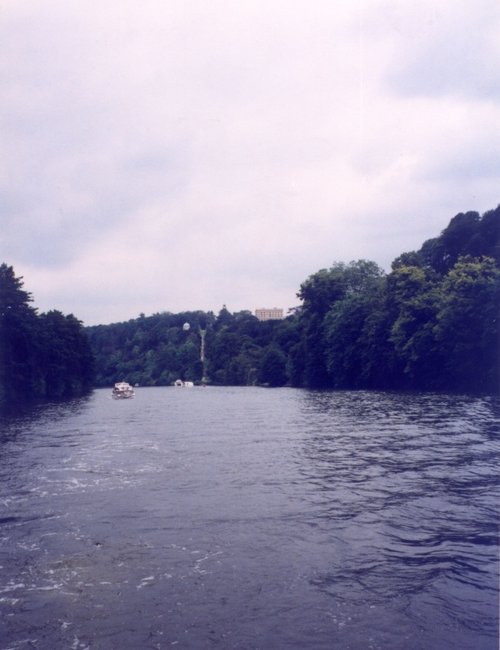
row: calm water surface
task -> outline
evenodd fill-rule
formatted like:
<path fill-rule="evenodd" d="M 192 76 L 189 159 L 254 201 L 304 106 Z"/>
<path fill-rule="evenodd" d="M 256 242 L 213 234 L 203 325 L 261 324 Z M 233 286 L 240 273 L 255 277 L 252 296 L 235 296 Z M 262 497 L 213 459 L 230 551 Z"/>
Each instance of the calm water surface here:
<path fill-rule="evenodd" d="M 112 401 L 110 390 L 98 390 L 88 399 L 38 408 L 0 421 L 0 650 L 48 649 L 141 650 L 150 648 L 440 650 L 498 650 L 499 401 L 489 398 L 361 392 L 311 392 L 289 389 L 225 388 L 138 388 L 135 400 Z"/>

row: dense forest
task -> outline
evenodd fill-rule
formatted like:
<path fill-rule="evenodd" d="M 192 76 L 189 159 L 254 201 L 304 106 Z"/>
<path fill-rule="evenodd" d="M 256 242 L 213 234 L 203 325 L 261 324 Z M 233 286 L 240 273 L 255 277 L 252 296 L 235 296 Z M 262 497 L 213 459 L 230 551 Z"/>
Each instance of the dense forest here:
<path fill-rule="evenodd" d="M 120 323 L 86 328 L 96 360 L 96 386 L 108 386 L 122 379 L 144 386 L 169 385 L 178 378 L 221 385 L 258 385 L 348 389 L 406 389 L 499 392 L 500 206 L 480 216 L 477 212 L 458 213 L 438 237 L 426 241 L 418 251 L 402 253 L 394 262 L 388 275 L 372 261 L 338 262 L 313 274 L 303 282 L 297 295 L 302 304 L 283 320 L 260 322 L 249 311 L 231 313 L 224 307 L 217 315 L 198 311 L 175 314 L 165 312 Z M 202 337 L 204 341 L 204 361 L 201 356 Z"/>
<path fill-rule="evenodd" d="M 55 311 L 40 314 L 31 306 L 32 298 L 10 265 L 0 264 L 0 406 L 11 405 L 22 399 L 63 398 L 83 394 L 93 386 L 105 387 L 123 379 L 142 386 L 167 386 L 179 379 L 223 385 L 257 385 L 344 389 L 403 389 L 469 391 L 498 394 L 500 386 L 500 206 L 480 216 L 477 212 L 458 213 L 440 235 L 425 242 L 419 250 L 403 253 L 393 263 L 388 275 L 372 261 L 335 262 L 330 268 L 317 271 L 303 282 L 297 294 L 301 304 L 282 320 L 261 322 L 247 310 L 231 314 L 224 306 L 218 314 L 197 311 L 174 314 L 165 312 L 120 323 L 84 328 L 78 318 Z"/>
<path fill-rule="evenodd" d="M 0 267 L 0 407 L 13 406 L 28 399 L 56 399 L 82 395 L 94 385 L 94 357 L 81 322 L 72 315 L 65 315 L 55 310 L 40 314 L 31 306 L 32 296 L 23 289 L 23 279 L 15 276 L 13 267 L 3 263 Z"/>

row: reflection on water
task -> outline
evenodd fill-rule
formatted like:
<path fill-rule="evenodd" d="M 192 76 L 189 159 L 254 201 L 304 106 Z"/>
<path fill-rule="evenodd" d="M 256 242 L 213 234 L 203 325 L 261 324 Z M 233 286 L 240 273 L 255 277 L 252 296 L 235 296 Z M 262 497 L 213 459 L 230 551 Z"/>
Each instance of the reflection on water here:
<path fill-rule="evenodd" d="M 497 649 L 498 642 L 498 511 L 499 401 L 465 396 L 354 392 L 312 392 L 289 389 L 208 388 L 185 391 L 166 389 L 139 389 L 134 400 L 115 402 L 108 391 L 97 391 L 86 399 L 43 406 L 0 420 L 0 541 L 0 636 L 2 649 L 42 648 L 248 648 Z"/>
<path fill-rule="evenodd" d="M 33 431 L 37 436 L 44 431 L 46 425 L 50 432 L 50 426 L 53 421 L 82 413 L 90 404 L 92 400 L 92 395 L 85 396 L 72 399 L 49 402 L 40 402 L 6 405 L 0 412 L 0 445 L 19 433 L 25 434 Z"/>

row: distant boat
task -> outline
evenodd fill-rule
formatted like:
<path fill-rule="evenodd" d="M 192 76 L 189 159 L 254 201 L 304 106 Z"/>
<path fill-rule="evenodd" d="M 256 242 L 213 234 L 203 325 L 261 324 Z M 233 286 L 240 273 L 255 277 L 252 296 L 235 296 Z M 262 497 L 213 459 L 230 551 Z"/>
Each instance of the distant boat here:
<path fill-rule="evenodd" d="M 112 395 L 113 399 L 124 399 L 133 398 L 135 394 L 133 387 L 129 383 L 125 382 L 116 382 L 112 391 Z"/>
<path fill-rule="evenodd" d="M 184 381 L 180 379 L 178 379 L 174 382 L 174 386 L 177 387 L 187 387 L 189 388 L 194 386 L 194 383 L 191 381 Z"/>

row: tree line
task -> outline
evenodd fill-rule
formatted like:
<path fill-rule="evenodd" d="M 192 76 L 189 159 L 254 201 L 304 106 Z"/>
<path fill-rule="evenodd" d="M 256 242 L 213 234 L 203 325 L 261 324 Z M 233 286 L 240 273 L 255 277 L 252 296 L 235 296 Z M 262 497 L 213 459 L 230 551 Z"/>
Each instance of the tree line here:
<path fill-rule="evenodd" d="M 16 277 L 12 266 L 0 264 L 0 406 L 26 399 L 63 398 L 83 394 L 93 386 L 110 386 L 121 379 L 144 386 L 167 386 L 179 379 L 223 385 L 258 385 L 340 389 L 400 389 L 474 391 L 498 394 L 500 366 L 500 206 L 481 215 L 473 211 L 456 215 L 438 237 L 427 240 L 418 251 L 405 252 L 395 259 L 388 274 L 373 261 L 338 262 L 309 276 L 301 285 L 297 295 L 302 303 L 283 320 L 261 322 L 247 310 L 231 314 L 224 306 L 217 315 L 212 312 L 159 313 L 119 323 L 84 328 L 77 318 L 54 310 L 40 314 L 31 306 L 32 295 L 23 289 L 23 279 Z M 204 340 L 204 359 L 200 358 L 202 336 Z"/>
<path fill-rule="evenodd" d="M 217 314 L 198 311 L 175 314 L 165 312 L 120 323 L 85 328 L 96 359 L 96 386 L 106 386 L 123 379 L 145 386 L 171 385 L 177 378 L 199 382 L 204 378 L 218 385 L 259 385 L 346 389 L 403 389 L 499 392 L 500 210 L 500 206 L 482 215 L 476 212 L 459 213 L 439 236 L 426 241 L 419 250 L 404 253 L 395 259 L 388 275 L 373 261 L 336 262 L 329 268 L 319 270 L 304 281 L 297 294 L 302 304 L 283 320 L 260 322 L 248 311 L 230 313 L 225 307 Z M 205 339 L 205 362 L 200 359 L 202 331 Z"/>
<path fill-rule="evenodd" d="M 40 314 L 31 306 L 32 296 L 23 289 L 24 283 L 22 277 L 16 277 L 13 267 L 3 263 L 0 267 L 0 407 L 13 406 L 28 399 L 56 399 L 82 395 L 94 385 L 94 356 L 82 324 L 74 315 L 65 315 L 55 310 Z"/>

